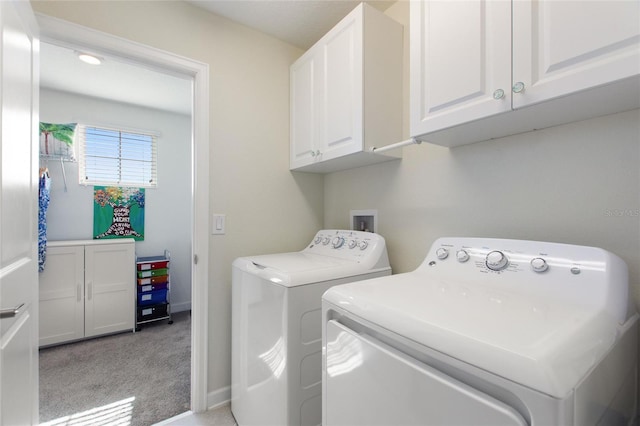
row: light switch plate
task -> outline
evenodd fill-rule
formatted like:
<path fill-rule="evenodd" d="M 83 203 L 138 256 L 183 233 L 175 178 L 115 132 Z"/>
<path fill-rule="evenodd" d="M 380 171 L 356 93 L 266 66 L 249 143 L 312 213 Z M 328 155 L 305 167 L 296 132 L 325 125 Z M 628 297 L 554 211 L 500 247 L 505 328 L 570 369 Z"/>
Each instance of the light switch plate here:
<path fill-rule="evenodd" d="M 213 214 L 212 227 L 212 234 L 215 235 L 221 235 L 225 234 L 226 226 L 226 215 L 224 214 Z"/>

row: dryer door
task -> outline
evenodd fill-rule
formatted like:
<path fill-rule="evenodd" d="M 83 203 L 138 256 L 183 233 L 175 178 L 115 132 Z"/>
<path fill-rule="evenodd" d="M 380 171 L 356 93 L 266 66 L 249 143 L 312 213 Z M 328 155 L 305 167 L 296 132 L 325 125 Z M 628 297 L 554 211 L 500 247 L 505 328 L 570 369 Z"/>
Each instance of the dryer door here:
<path fill-rule="evenodd" d="M 325 400 L 323 425 L 435 425 L 528 425 L 515 409 L 424 364 L 367 335 L 358 333 L 331 319 L 326 325 Z"/>

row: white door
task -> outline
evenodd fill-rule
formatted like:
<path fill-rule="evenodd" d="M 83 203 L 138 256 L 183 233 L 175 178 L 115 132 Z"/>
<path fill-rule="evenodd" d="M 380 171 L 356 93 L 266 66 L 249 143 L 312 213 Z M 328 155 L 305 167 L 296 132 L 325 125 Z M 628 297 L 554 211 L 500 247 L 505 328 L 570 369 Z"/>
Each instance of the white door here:
<path fill-rule="evenodd" d="M 616 1 L 514 1 L 513 6 L 513 78 L 515 83 L 522 83 L 523 91 L 513 95 L 513 108 L 529 105 L 637 75 L 640 71 L 640 3 L 636 0 L 620 0 Z"/>
<path fill-rule="evenodd" d="M 3 310 L 0 320 L 0 425 L 26 425 L 38 423 L 38 270 L 37 252 L 38 170 L 37 140 L 38 134 L 38 40 L 35 35 L 36 27 L 34 16 L 28 1 L 2 2 L 0 4 L 0 35 L 1 41 L 0 84 L 1 120 L 0 155 L 1 166 L 0 179 L 0 306 Z"/>
<path fill-rule="evenodd" d="M 412 1 L 410 7 L 410 62 L 410 109 L 411 135 L 416 136 L 502 113 L 511 109 L 511 2 L 507 0 L 473 0 L 469 1 Z"/>

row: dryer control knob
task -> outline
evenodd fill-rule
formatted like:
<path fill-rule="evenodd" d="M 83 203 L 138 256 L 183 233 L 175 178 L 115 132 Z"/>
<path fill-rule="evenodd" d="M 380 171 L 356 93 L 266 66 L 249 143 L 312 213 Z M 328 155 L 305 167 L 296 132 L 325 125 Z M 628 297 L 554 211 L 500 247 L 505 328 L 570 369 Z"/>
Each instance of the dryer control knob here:
<path fill-rule="evenodd" d="M 358 245 L 360 249 L 360 250 L 364 250 L 368 247 L 369 243 L 366 241 L 360 241 Z"/>
<path fill-rule="evenodd" d="M 358 244 L 356 240 L 350 240 L 348 244 L 348 246 L 350 249 L 354 249 Z"/>
<path fill-rule="evenodd" d="M 461 263 L 463 263 L 469 260 L 470 257 L 467 251 L 463 250 L 459 250 L 458 252 L 457 250 L 456 256 L 457 260 Z"/>
<path fill-rule="evenodd" d="M 341 247 L 342 245 L 343 247 L 344 241 L 345 241 L 343 237 L 335 237 L 332 242 L 332 246 L 336 249 Z"/>
<path fill-rule="evenodd" d="M 449 254 L 449 253 L 448 249 L 444 248 L 438 248 L 436 251 L 436 255 L 438 259 L 443 260 L 447 258 Z"/>
<path fill-rule="evenodd" d="M 328 245 L 331 240 L 330 237 L 324 237 L 323 242 L 322 240 L 323 245 Z"/>
<path fill-rule="evenodd" d="M 321 240 L 322 242 L 322 237 L 323 236 L 320 235 L 316 236 L 316 237 L 314 241 L 315 244 L 320 244 Z"/>
<path fill-rule="evenodd" d="M 486 257 L 486 266 L 490 269 L 495 271 L 499 271 L 505 269 L 508 265 L 509 261 L 505 254 L 499 251 L 493 251 L 488 253 Z"/>
<path fill-rule="evenodd" d="M 538 272 L 543 272 L 547 270 L 548 269 L 548 265 L 546 261 L 542 258 L 535 258 L 531 260 L 530 264 L 533 271 Z"/>

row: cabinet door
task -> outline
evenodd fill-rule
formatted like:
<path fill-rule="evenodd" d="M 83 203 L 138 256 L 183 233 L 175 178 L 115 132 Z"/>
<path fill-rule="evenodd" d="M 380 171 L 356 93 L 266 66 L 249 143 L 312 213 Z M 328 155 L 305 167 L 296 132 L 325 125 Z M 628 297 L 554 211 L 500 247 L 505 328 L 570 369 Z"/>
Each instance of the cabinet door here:
<path fill-rule="evenodd" d="M 323 56 L 322 91 L 322 111 L 320 133 L 321 159 L 326 160 L 361 151 L 363 147 L 363 47 L 363 27 L 362 7 L 357 13 L 353 13 L 346 19 L 342 21 L 325 36 L 322 48 Z"/>
<path fill-rule="evenodd" d="M 39 346 L 49 345 L 71 340 L 79 339 L 84 337 L 84 246 L 68 246 L 66 247 L 49 247 L 47 251 L 46 267 L 39 277 L 39 313 Z"/>
<path fill-rule="evenodd" d="M 513 1 L 513 81 L 524 83 L 524 91 L 513 96 L 513 107 L 517 108 L 620 80 L 640 73 L 640 3 L 636 0 L 618 0 L 612 1 Z"/>
<path fill-rule="evenodd" d="M 473 0 L 469 1 L 411 1 L 410 12 L 410 99 L 411 136 L 416 136 L 494 115 L 511 109 L 511 2 L 506 0 Z"/>
<path fill-rule="evenodd" d="M 135 256 L 133 244 L 106 244 L 104 245 L 88 245 L 85 249 L 85 336 L 87 337 L 134 328 L 134 298 Z"/>
<path fill-rule="evenodd" d="M 313 163 L 317 157 L 318 126 L 319 100 L 320 92 L 317 79 L 321 68 L 320 64 L 321 56 L 315 51 L 309 51 L 292 65 L 290 72 L 290 114 L 291 126 L 290 165 L 292 169 Z"/>

